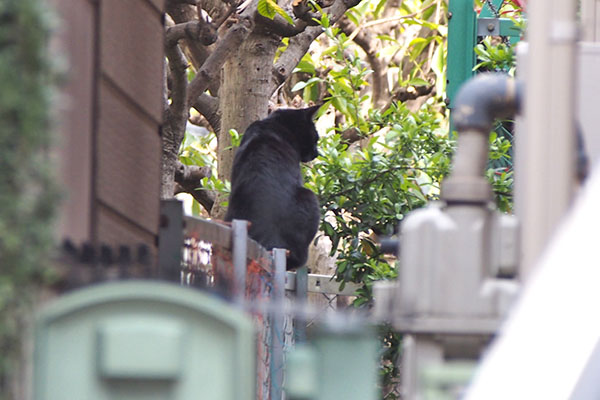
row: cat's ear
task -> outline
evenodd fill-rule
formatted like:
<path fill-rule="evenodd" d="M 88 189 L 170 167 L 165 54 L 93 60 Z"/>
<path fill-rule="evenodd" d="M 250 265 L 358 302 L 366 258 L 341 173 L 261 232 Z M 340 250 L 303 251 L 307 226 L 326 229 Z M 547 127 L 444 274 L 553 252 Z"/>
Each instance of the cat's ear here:
<path fill-rule="evenodd" d="M 323 104 L 318 104 L 314 106 L 313 106 L 303 109 L 304 112 L 306 116 L 309 120 L 313 120 L 319 110 Z"/>

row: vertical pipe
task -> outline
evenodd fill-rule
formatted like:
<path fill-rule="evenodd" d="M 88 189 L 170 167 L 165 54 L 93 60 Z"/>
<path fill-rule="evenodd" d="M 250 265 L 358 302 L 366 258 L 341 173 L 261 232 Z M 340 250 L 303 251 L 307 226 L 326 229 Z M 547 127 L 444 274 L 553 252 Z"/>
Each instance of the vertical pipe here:
<path fill-rule="evenodd" d="M 569 205 L 574 188 L 575 146 L 574 112 L 575 108 L 575 90 L 576 1 L 554 0 L 530 0 L 528 4 L 529 25 L 527 33 L 529 44 L 529 59 L 526 67 L 525 134 L 521 136 L 519 148 L 521 162 L 516 164 L 518 179 L 522 179 L 515 194 L 516 208 L 522 223 L 521 247 L 522 251 L 521 274 L 524 279 L 528 277 L 536 260 L 544 248 L 550 235 Z"/>
<path fill-rule="evenodd" d="M 471 129 L 469 130 L 460 131 L 458 138 L 457 150 L 452 163 L 452 173 L 443 181 L 441 195 L 442 199 L 448 202 L 454 202 L 485 203 L 491 200 L 491 187 L 484 175 L 485 166 L 487 161 L 488 151 L 489 135 L 476 130 Z"/>
<path fill-rule="evenodd" d="M 271 361 L 270 365 L 271 377 L 271 400 L 282 400 L 284 357 L 283 350 L 284 338 L 283 325 L 284 319 L 283 310 L 285 294 L 286 258 L 286 249 L 273 249 L 274 265 L 274 271 L 272 295 L 273 308 L 271 330 Z"/>
<path fill-rule="evenodd" d="M 161 200 L 160 207 L 160 221 L 158 247 L 158 274 L 159 278 L 175 282 L 180 282 L 182 256 L 182 252 L 184 241 L 184 229 L 183 210 L 181 202 L 175 199 L 168 199 L 166 200 Z"/>
<path fill-rule="evenodd" d="M 488 157 L 488 152 L 489 134 L 471 130 L 460 132 L 457 142 L 457 149 L 461 149 L 455 155 L 452 166 L 452 174 L 464 177 L 482 177 L 484 173 Z"/>
<path fill-rule="evenodd" d="M 244 220 L 234 220 L 232 222 L 232 253 L 234 272 L 234 303 L 239 307 L 243 306 L 245 298 L 246 277 L 247 271 L 247 232 L 248 222 Z"/>
<path fill-rule="evenodd" d="M 308 283 L 308 270 L 307 265 L 296 269 L 295 294 L 295 298 L 296 302 L 303 311 L 307 305 Z M 302 343 L 306 341 L 306 319 L 302 312 L 297 314 L 294 321 L 295 343 Z"/>

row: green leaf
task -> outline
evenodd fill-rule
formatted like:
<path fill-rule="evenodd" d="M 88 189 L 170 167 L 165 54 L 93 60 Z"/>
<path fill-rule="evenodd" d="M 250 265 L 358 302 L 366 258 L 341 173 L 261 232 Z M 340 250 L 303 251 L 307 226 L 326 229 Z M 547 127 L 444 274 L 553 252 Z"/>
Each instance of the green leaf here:
<path fill-rule="evenodd" d="M 278 14 L 284 18 L 289 24 L 294 25 L 293 19 L 289 15 L 289 14 L 278 5 L 275 0 L 259 0 L 257 5 L 257 9 L 260 15 L 270 19 L 274 19 L 275 15 Z"/>
<path fill-rule="evenodd" d="M 194 199 L 192 202 L 192 214 L 195 216 L 200 216 L 202 208 L 200 204 Z"/>
<path fill-rule="evenodd" d="M 232 145 L 232 148 L 239 147 L 240 144 L 242 139 L 242 135 L 241 135 L 234 129 L 230 129 L 228 132 L 230 136 Z"/>
<path fill-rule="evenodd" d="M 361 25 L 359 20 L 355 14 L 355 13 L 349 11 L 345 14 L 347 18 L 357 26 Z"/>
<path fill-rule="evenodd" d="M 396 45 L 385 45 L 378 53 L 378 57 L 387 57 L 391 56 L 397 52 L 401 47 L 402 46 Z"/>
<path fill-rule="evenodd" d="M 428 86 L 429 84 L 430 83 L 421 78 L 413 78 L 408 81 L 409 86 L 410 85 L 417 86 Z"/>
<path fill-rule="evenodd" d="M 333 85 L 338 89 L 337 92 L 340 89 L 348 94 L 353 95 L 354 91 L 347 83 L 347 78 L 343 77 L 339 79 L 336 79 L 336 81 Z"/>
<path fill-rule="evenodd" d="M 410 52 L 410 57 L 411 61 L 414 61 L 422 52 L 433 39 L 434 41 L 434 37 L 423 38 L 419 37 L 420 38 L 416 38 L 411 41 L 410 45 L 412 49 Z"/>
<path fill-rule="evenodd" d="M 271 6 L 273 2 L 272 0 L 259 0 L 259 1 L 257 5 L 257 10 L 259 14 L 265 17 L 270 19 L 274 19 L 276 12 L 272 6 Z"/>
<path fill-rule="evenodd" d="M 445 57 L 444 46 L 438 45 L 433 55 L 432 69 L 436 75 L 436 93 L 445 93 L 446 91 Z"/>
<path fill-rule="evenodd" d="M 428 20 L 433 14 L 436 10 L 437 7 L 429 7 L 429 8 L 425 10 L 422 16 L 423 21 L 424 20 Z"/>
<path fill-rule="evenodd" d="M 270 2 L 271 2 L 274 9 L 276 13 L 283 17 L 290 25 L 294 25 L 294 22 L 290 15 L 273 0 L 266 0 Z"/>
<path fill-rule="evenodd" d="M 293 71 L 294 72 L 302 72 L 309 73 L 314 75 L 316 72 L 315 65 L 307 60 L 303 59 L 304 60 L 301 60 Z"/>
<path fill-rule="evenodd" d="M 316 102 L 318 101 L 320 95 L 319 90 L 319 85 L 317 85 L 313 84 L 304 88 L 303 93 L 303 98 L 305 102 L 306 103 L 310 103 L 311 101 Z"/>
<path fill-rule="evenodd" d="M 328 14 L 319 9 L 318 10 L 320 13 L 321 11 L 321 19 L 322 20 L 318 21 L 323 28 L 329 28 L 330 26 L 330 20 Z"/>
<path fill-rule="evenodd" d="M 364 297 L 357 297 L 353 303 L 353 306 L 358 307 L 359 307 L 364 304 L 368 301 L 368 299 Z"/>
<path fill-rule="evenodd" d="M 323 56 L 329 56 L 333 54 L 335 54 L 338 49 L 338 47 L 336 46 L 331 46 L 325 50 L 320 54 Z"/>
<path fill-rule="evenodd" d="M 337 109 L 341 112 L 346 115 L 348 115 L 348 113 L 347 102 L 345 98 L 338 96 L 336 96 L 332 98 L 332 103 L 336 109 Z"/>
<path fill-rule="evenodd" d="M 383 41 L 387 41 L 396 42 L 398 41 L 393 37 L 389 35 L 382 34 L 382 35 L 375 36 L 379 39 Z"/>
<path fill-rule="evenodd" d="M 321 78 L 317 77 L 313 77 L 306 81 L 301 81 L 296 83 L 291 90 L 292 92 L 300 90 L 317 82 L 321 82 Z"/>

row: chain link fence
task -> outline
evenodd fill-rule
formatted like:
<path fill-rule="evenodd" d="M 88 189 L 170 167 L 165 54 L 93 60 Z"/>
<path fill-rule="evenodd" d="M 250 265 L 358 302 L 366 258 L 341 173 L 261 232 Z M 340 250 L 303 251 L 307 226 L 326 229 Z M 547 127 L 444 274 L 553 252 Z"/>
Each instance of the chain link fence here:
<path fill-rule="evenodd" d="M 342 292 L 337 282 L 329 275 L 308 274 L 305 267 L 293 272 L 285 269 L 286 250 L 282 249 L 267 251 L 247 236 L 245 221 L 235 221 L 232 227 L 199 218 L 183 216 L 180 205 L 170 204 L 163 208 L 161 217 L 163 221 L 159 238 L 159 264 L 152 263 L 151 250 L 144 246 L 75 246 L 67 241 L 63 246 L 59 262 L 65 269 L 64 273 L 65 279 L 60 282 L 61 292 L 101 282 L 129 279 L 155 279 L 171 281 L 198 290 L 206 291 L 233 304 L 251 315 L 256 327 L 256 398 L 260 400 L 280 400 L 284 398 L 283 389 L 285 381 L 284 369 L 286 353 L 298 343 L 306 340 L 306 331 L 330 312 L 337 312 L 349 304 L 359 285 L 347 284 Z"/>
<path fill-rule="evenodd" d="M 306 329 L 330 312 L 336 311 L 348 304 L 358 285 L 346 285 L 343 291 L 339 291 L 339 284 L 331 276 L 308 274 L 305 267 L 294 273 L 285 270 L 285 250 L 279 249 L 269 252 L 247 237 L 246 224 L 235 224 L 231 227 L 193 217 L 184 217 L 184 231 L 180 278 L 180 284 L 212 292 L 216 295 L 230 301 L 251 314 L 257 329 L 256 353 L 257 373 L 256 398 L 260 400 L 281 400 L 283 396 L 285 355 L 298 341 L 305 341 Z M 240 256 L 239 251 L 245 252 Z"/>

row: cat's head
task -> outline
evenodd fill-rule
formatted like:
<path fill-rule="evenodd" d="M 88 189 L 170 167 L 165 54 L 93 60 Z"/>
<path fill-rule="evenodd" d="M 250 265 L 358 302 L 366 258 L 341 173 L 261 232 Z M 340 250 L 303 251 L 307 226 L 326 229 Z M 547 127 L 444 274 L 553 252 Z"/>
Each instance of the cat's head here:
<path fill-rule="evenodd" d="M 317 144 L 319 137 L 313 121 L 313 119 L 321 105 L 318 105 L 301 109 L 279 109 L 273 112 L 269 115 L 268 119 L 273 119 L 288 129 L 285 129 L 292 134 L 288 139 L 298 151 L 302 162 L 307 162 L 312 160 L 318 156 Z"/>

